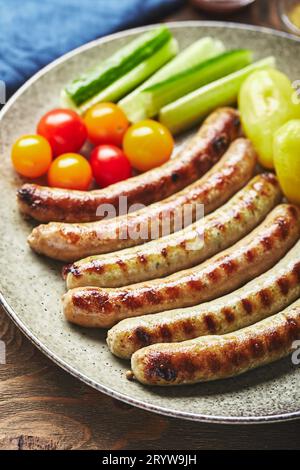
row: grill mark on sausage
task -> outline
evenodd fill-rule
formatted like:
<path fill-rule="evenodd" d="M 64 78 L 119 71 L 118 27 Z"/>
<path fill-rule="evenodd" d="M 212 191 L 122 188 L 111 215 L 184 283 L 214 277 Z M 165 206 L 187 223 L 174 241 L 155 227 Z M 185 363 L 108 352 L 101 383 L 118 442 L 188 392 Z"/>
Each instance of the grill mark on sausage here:
<path fill-rule="evenodd" d="M 180 328 L 182 328 L 184 332 L 187 336 L 191 336 L 193 335 L 195 331 L 195 327 L 191 321 L 187 320 L 183 321 L 182 321 L 180 325 Z"/>
<path fill-rule="evenodd" d="M 283 276 L 277 280 L 277 283 L 281 292 L 283 295 L 287 295 L 289 291 L 290 287 L 290 282 L 287 276 Z"/>
<path fill-rule="evenodd" d="M 179 180 L 180 176 L 179 174 L 174 172 L 173 174 L 172 172 L 171 179 L 174 184 L 175 183 Z"/>
<path fill-rule="evenodd" d="M 229 258 L 229 259 L 226 260 L 222 262 L 220 266 L 228 275 L 233 273 L 237 269 L 237 265 L 235 261 Z"/>
<path fill-rule="evenodd" d="M 116 264 L 120 267 L 121 270 L 126 271 L 127 271 L 127 265 L 123 260 L 119 258 L 119 259 L 116 260 Z"/>
<path fill-rule="evenodd" d="M 178 287 L 174 286 L 168 286 L 166 289 L 166 295 L 170 298 L 172 299 L 178 297 L 180 293 L 180 289 Z"/>
<path fill-rule="evenodd" d="M 171 342 L 172 338 L 172 332 L 170 328 L 166 325 L 161 325 L 159 329 L 160 332 L 160 336 L 164 339 L 163 340 L 167 342 L 167 341 Z"/>
<path fill-rule="evenodd" d="M 233 125 L 238 131 L 241 126 L 241 120 L 239 116 L 238 115 L 235 115 L 234 119 L 233 117 Z"/>
<path fill-rule="evenodd" d="M 265 288 L 266 289 L 261 289 L 258 294 L 261 302 L 265 307 L 269 307 L 272 303 L 272 296 L 269 289 Z"/>
<path fill-rule="evenodd" d="M 299 211 L 297 210 L 295 206 L 291 205 L 290 205 L 288 209 L 289 212 L 292 218 L 296 219 L 299 215 Z"/>
<path fill-rule="evenodd" d="M 290 222 L 282 218 L 279 218 L 277 221 L 277 228 L 278 226 L 277 233 L 279 238 L 283 240 L 286 239 L 289 234 L 290 230 Z"/>
<path fill-rule="evenodd" d="M 298 262 L 293 268 L 292 272 L 293 276 L 295 276 L 298 282 L 300 282 L 300 262 Z"/>
<path fill-rule="evenodd" d="M 217 328 L 216 327 L 216 323 L 212 315 L 208 314 L 207 314 L 205 315 L 204 316 L 204 321 L 208 330 L 211 334 L 216 333 Z"/>
<path fill-rule="evenodd" d="M 164 248 L 161 250 L 161 254 L 165 259 L 167 257 L 168 253 L 166 248 Z"/>
<path fill-rule="evenodd" d="M 227 136 L 224 134 L 221 135 L 214 138 L 211 144 L 211 146 L 215 154 L 218 155 L 222 154 L 227 148 L 229 144 Z"/>
<path fill-rule="evenodd" d="M 186 241 L 184 240 L 183 239 L 180 243 L 180 247 L 184 250 L 186 250 Z"/>
<path fill-rule="evenodd" d="M 234 310 L 233 309 L 228 307 L 224 307 L 222 310 L 222 312 L 228 324 L 234 322 L 235 318 Z"/>
<path fill-rule="evenodd" d="M 192 279 L 189 279 L 187 283 L 189 288 L 195 290 L 199 291 L 203 289 L 204 287 L 204 286 L 203 282 L 199 279 L 195 279 L 191 278 Z"/>
<path fill-rule="evenodd" d="M 67 228 L 63 228 L 59 230 L 59 234 L 61 237 L 66 239 L 71 245 L 75 245 L 81 238 L 81 236 L 79 232 L 77 232 L 70 230 Z"/>
<path fill-rule="evenodd" d="M 161 300 L 161 294 L 157 292 L 153 289 L 149 289 L 145 291 L 144 295 L 145 297 L 147 302 L 151 304 L 159 304 Z"/>
<path fill-rule="evenodd" d="M 35 187 L 27 185 L 22 186 L 17 192 L 18 198 L 23 202 L 30 206 L 30 207 L 34 208 L 39 204 L 39 200 L 35 197 Z"/>
<path fill-rule="evenodd" d="M 216 268 L 212 269 L 214 270 L 209 271 L 207 275 L 208 275 L 209 280 L 214 283 L 218 281 L 220 278 L 221 272 L 220 274 L 220 269 Z"/>
<path fill-rule="evenodd" d="M 222 366 L 222 364 L 216 353 L 212 352 L 208 353 L 206 359 L 207 360 L 207 364 L 208 368 L 211 373 L 216 373 L 220 371 Z"/>
<path fill-rule="evenodd" d="M 72 294 L 72 302 L 74 306 L 80 309 L 84 309 L 87 313 L 95 311 L 97 309 L 107 312 L 111 312 L 113 307 L 112 303 L 110 301 L 108 294 L 104 293 L 101 293 L 96 290 L 90 290 L 86 293 L 81 292 Z"/>
<path fill-rule="evenodd" d="M 71 263 L 66 265 L 62 268 L 62 276 L 64 280 L 65 280 L 68 274 L 72 274 L 74 277 L 78 278 L 82 276 L 82 272 L 81 272 L 80 268 L 77 267 L 76 264 Z"/>
<path fill-rule="evenodd" d="M 125 304 L 125 305 L 128 309 L 133 310 L 137 309 L 141 307 L 143 303 L 143 300 L 138 298 L 134 296 L 134 293 L 129 292 L 125 292 L 119 294 L 121 302 Z"/>
<path fill-rule="evenodd" d="M 288 336 L 291 342 L 299 338 L 299 328 L 297 322 L 292 318 L 287 317 L 286 320 L 287 327 L 288 331 Z"/>
<path fill-rule="evenodd" d="M 147 264 L 148 262 L 148 260 L 146 256 L 142 254 L 138 254 L 138 259 L 141 264 Z"/>
<path fill-rule="evenodd" d="M 242 305 L 245 311 L 248 315 L 252 314 L 253 310 L 253 306 L 252 302 L 248 299 L 241 299 Z"/>
<path fill-rule="evenodd" d="M 250 351 L 251 356 L 255 358 L 258 358 L 263 356 L 264 354 L 264 346 L 263 342 L 258 339 L 252 338 L 249 339 L 248 347 Z"/>
<path fill-rule="evenodd" d="M 174 367 L 172 367 L 170 359 L 167 354 L 161 353 L 154 354 L 150 354 L 145 368 L 145 374 L 149 379 L 153 378 L 158 377 L 168 382 L 174 381 L 177 376 L 177 372 Z"/>
<path fill-rule="evenodd" d="M 96 260 L 92 261 L 91 261 L 86 269 L 87 272 L 97 273 L 98 274 L 102 274 L 105 270 L 105 266 L 100 262 Z"/>
<path fill-rule="evenodd" d="M 270 352 L 277 351 L 283 346 L 284 342 L 282 335 L 279 331 L 277 331 L 274 329 L 267 334 L 267 338 L 268 350 Z"/>
<path fill-rule="evenodd" d="M 134 332 L 134 334 L 137 340 L 141 346 L 145 346 L 149 345 L 151 341 L 150 340 L 151 338 L 147 331 L 142 327 L 137 327 Z"/>
<path fill-rule="evenodd" d="M 266 237 L 262 237 L 260 242 L 266 251 L 270 251 L 272 249 L 273 245 L 273 241 L 272 237 L 268 236 L 264 236 Z"/>
<path fill-rule="evenodd" d="M 254 249 L 250 249 L 246 251 L 245 255 L 248 262 L 248 263 L 252 263 L 253 262 L 255 258 L 256 252 Z"/>

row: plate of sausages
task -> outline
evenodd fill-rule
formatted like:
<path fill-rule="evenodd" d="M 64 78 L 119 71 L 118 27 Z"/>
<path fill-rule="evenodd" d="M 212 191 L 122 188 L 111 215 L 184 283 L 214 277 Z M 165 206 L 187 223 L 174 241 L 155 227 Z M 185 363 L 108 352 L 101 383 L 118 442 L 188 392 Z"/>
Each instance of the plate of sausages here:
<path fill-rule="evenodd" d="M 151 411 L 185 419 L 222 423 L 252 423 L 293 419 L 300 417 L 300 373 L 298 357 L 300 334 L 300 207 L 286 192 L 274 168 L 261 164 L 260 151 L 244 123 L 242 110 L 232 100 L 210 108 L 197 124 L 175 135 L 175 146 L 171 158 L 156 167 L 104 187 L 93 187 L 83 190 L 49 186 L 43 178 L 30 181 L 14 171 L 11 164 L 11 145 L 21 135 L 29 135 L 43 113 L 57 106 L 57 98 L 65 86 L 85 68 L 97 63 L 100 54 L 105 59 L 154 27 L 144 27 L 115 34 L 80 47 L 49 65 L 27 82 L 9 101 L 1 112 L 0 142 L 1 146 L 0 176 L 2 192 L 0 238 L 0 299 L 4 308 L 18 326 L 40 350 L 69 373 L 98 390 L 130 404 Z M 214 22 L 184 22 L 167 25 L 181 50 L 205 37 L 213 37 L 230 50 L 246 43 L 258 62 L 267 56 L 275 57 L 277 66 L 292 81 L 299 77 L 300 41 L 291 36 L 266 29 Z M 100 205 L 115 207 L 115 216 L 108 218 L 98 212 Z M 134 210 L 124 213 L 119 210 L 119 200 L 123 197 Z M 178 226 L 178 217 L 181 221 L 189 207 L 188 223 Z M 211 93 L 216 85 L 208 85 L 203 93 Z M 168 104 L 163 116 L 170 116 Z"/>

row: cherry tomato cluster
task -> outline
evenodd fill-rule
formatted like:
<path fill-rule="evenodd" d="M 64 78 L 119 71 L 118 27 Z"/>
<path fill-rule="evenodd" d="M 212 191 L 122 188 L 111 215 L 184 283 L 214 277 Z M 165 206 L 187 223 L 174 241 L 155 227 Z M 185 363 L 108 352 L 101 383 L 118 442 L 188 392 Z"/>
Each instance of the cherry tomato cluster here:
<path fill-rule="evenodd" d="M 47 174 L 49 186 L 82 190 L 87 190 L 90 186 L 93 178 L 100 187 L 105 187 L 131 177 L 133 168 L 139 171 L 146 171 L 160 165 L 169 159 L 174 146 L 173 138 L 167 128 L 154 120 L 145 120 L 131 126 L 123 111 L 116 105 L 112 103 L 99 103 L 92 107 L 82 118 L 75 111 L 68 109 L 55 109 L 45 114 L 40 120 L 37 126 L 37 134 L 23 136 L 16 141 L 12 148 L 12 162 L 16 171 L 23 176 L 29 178 L 37 178 Z M 88 160 L 78 153 L 87 139 L 95 145 Z"/>

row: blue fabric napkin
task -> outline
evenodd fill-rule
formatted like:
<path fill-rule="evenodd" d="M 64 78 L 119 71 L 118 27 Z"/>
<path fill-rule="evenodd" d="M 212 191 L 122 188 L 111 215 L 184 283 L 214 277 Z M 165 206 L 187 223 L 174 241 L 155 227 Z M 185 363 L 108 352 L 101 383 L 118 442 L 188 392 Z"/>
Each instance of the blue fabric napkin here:
<path fill-rule="evenodd" d="M 11 95 L 22 83 L 42 67 L 56 58 L 84 43 L 116 31 L 139 25 L 156 21 L 164 15 L 169 14 L 182 4 L 182 0 L 8 0 L 0 0 L 0 80 L 5 81 L 7 94 Z"/>

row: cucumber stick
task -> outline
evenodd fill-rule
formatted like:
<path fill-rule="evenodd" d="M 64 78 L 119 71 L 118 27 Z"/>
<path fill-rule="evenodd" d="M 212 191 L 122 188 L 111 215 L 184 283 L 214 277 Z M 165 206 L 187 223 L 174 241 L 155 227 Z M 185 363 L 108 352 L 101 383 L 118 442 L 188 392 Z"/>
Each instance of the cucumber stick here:
<path fill-rule="evenodd" d="M 201 121 L 205 116 L 218 107 L 223 106 L 231 105 L 236 102 L 238 93 L 241 85 L 246 78 L 254 71 L 271 67 L 275 67 L 275 57 L 268 57 L 250 65 L 240 70 L 200 88 L 186 95 L 162 108 L 159 114 L 159 121 L 168 127 L 171 132 L 176 134 L 191 127 Z"/>
<path fill-rule="evenodd" d="M 224 52 L 225 48 L 221 41 L 208 37 L 204 37 L 193 43 L 181 52 L 140 86 L 124 98 L 118 103 L 127 115 L 130 121 L 135 122 L 144 118 L 148 117 L 142 108 L 143 98 L 141 100 L 141 92 L 147 88 L 155 84 L 166 80 L 175 74 L 182 72 L 188 68 L 198 65 L 206 60 Z"/>
<path fill-rule="evenodd" d="M 103 61 L 100 65 L 84 74 L 67 85 L 65 91 L 71 101 L 77 106 L 79 106 L 106 88 L 113 82 L 119 79 L 138 65 L 149 58 L 168 42 L 173 38 L 167 26 L 163 26 L 147 32 L 139 36 L 131 42 L 123 47 L 109 58 Z"/>
<path fill-rule="evenodd" d="M 85 102 L 78 106 L 74 104 L 67 94 L 65 90 L 62 90 L 61 97 L 61 105 L 70 108 L 72 108 L 81 114 L 85 113 L 90 107 L 97 103 L 106 101 L 115 102 L 117 101 L 137 86 L 176 55 L 178 51 L 178 44 L 176 40 L 172 38 L 154 54 L 146 60 L 142 62 L 133 69 L 123 76 Z"/>
<path fill-rule="evenodd" d="M 140 107 L 144 112 L 146 117 L 151 117 L 156 116 L 162 107 L 172 102 L 194 90 L 209 83 L 245 67 L 252 62 L 252 51 L 242 49 L 225 52 L 202 63 L 173 76 L 162 82 L 153 85 L 145 89 L 141 94 Z"/>

